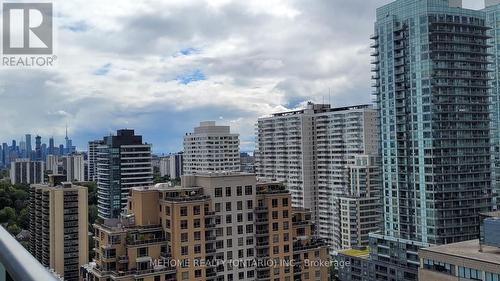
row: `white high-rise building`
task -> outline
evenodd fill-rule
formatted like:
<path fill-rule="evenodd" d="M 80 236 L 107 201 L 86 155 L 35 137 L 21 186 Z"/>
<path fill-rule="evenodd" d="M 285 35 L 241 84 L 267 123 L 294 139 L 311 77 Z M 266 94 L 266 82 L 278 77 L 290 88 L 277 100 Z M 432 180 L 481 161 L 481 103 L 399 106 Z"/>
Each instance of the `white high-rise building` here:
<path fill-rule="evenodd" d="M 46 158 L 46 170 L 51 172 L 51 174 L 58 174 L 59 161 L 59 157 L 56 155 L 49 154 Z"/>
<path fill-rule="evenodd" d="M 181 152 L 179 153 L 173 154 L 163 157 L 160 158 L 159 163 L 160 176 L 165 177 L 163 176 L 167 176 L 173 179 L 180 179 L 180 178 L 183 173 L 182 174 L 183 162 L 183 153 Z"/>
<path fill-rule="evenodd" d="M 230 132 L 230 126 L 217 126 L 215 121 L 206 121 L 200 123 L 200 127 L 195 127 L 193 133 L 189 133 L 184 137 L 183 172 L 185 174 L 205 173 L 229 171 L 240 171 L 239 135 Z"/>
<path fill-rule="evenodd" d="M 167 155 L 166 157 L 161 157 L 159 161 L 159 166 L 160 176 L 162 177 L 166 176 L 170 176 L 170 159 Z"/>
<path fill-rule="evenodd" d="M 97 149 L 99 145 L 103 144 L 103 140 L 96 140 L 94 141 L 90 141 L 88 144 L 88 180 L 97 182 L 97 157 L 98 149 Z"/>
<path fill-rule="evenodd" d="M 17 159 L 11 163 L 10 172 L 10 178 L 12 184 L 35 184 L 44 183 L 44 161 L 34 161 L 27 159 L 21 158 L 23 159 Z"/>
<path fill-rule="evenodd" d="M 61 166 L 62 165 L 63 172 L 66 176 L 66 180 L 69 182 L 73 182 L 75 181 L 80 182 L 85 181 L 85 173 L 84 156 L 81 154 L 73 154 L 71 155 L 64 156 L 60 159 L 62 160 Z"/>
<path fill-rule="evenodd" d="M 371 169 L 377 173 L 368 173 L 369 179 L 354 180 L 353 167 L 360 169 L 356 160 L 360 155 L 371 156 L 378 156 L 378 122 L 377 111 L 369 105 L 363 105 L 339 108 L 332 108 L 328 105 L 309 103 L 305 109 L 274 114 L 269 117 L 259 118 L 257 126 L 256 173 L 261 179 L 283 181 L 292 194 L 292 202 L 294 206 L 308 208 L 312 211 L 313 219 L 318 226 L 318 234 L 331 245 L 333 251 L 343 247 L 342 236 L 337 234 L 340 230 L 340 219 L 341 213 L 340 198 L 344 196 L 359 196 L 351 191 L 365 188 L 354 186 L 358 185 L 364 185 L 366 180 L 377 183 L 372 177 L 378 178 L 380 174 L 378 169 L 373 169 L 372 162 L 367 162 L 365 169 Z M 380 189 L 379 185 L 374 185 L 369 188 Z M 372 191 L 369 196 L 378 194 Z M 375 209 L 379 206 L 369 205 Z"/>

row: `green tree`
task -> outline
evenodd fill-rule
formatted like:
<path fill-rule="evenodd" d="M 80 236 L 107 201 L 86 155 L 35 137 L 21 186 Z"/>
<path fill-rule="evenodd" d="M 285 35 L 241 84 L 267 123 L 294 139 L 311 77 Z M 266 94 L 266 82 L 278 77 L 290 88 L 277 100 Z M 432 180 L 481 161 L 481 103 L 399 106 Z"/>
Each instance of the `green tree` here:
<path fill-rule="evenodd" d="M 0 223 L 4 223 L 14 221 L 16 217 L 16 213 L 14 209 L 10 207 L 6 207 L 1 210 L 0 211 Z"/>
<path fill-rule="evenodd" d="M 23 229 L 28 229 L 29 227 L 29 222 L 30 218 L 29 209 L 27 208 L 23 208 L 25 209 L 22 209 L 19 216 L 18 217 L 18 222 L 19 226 Z"/>
<path fill-rule="evenodd" d="M 16 235 L 20 233 L 21 231 L 21 229 L 16 225 L 18 224 L 12 223 L 14 224 L 9 224 L 7 227 L 7 231 L 13 235 L 15 236 Z"/>

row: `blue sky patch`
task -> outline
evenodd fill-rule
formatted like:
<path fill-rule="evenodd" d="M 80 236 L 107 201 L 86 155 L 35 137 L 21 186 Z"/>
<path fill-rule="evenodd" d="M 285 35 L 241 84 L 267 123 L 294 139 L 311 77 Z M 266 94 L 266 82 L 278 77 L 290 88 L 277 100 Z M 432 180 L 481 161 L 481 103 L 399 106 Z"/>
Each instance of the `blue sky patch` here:
<path fill-rule="evenodd" d="M 81 21 L 66 25 L 61 28 L 69 30 L 73 32 L 84 32 L 88 30 L 89 30 L 89 26 L 83 21 Z"/>
<path fill-rule="evenodd" d="M 111 63 L 107 63 L 99 68 L 92 73 L 95 75 L 100 76 L 104 76 L 108 74 L 110 72 L 112 65 Z"/>
<path fill-rule="evenodd" d="M 205 80 L 207 79 L 205 75 L 201 70 L 197 69 L 178 76 L 177 75 L 176 79 L 179 83 L 187 85 L 193 82 Z"/>

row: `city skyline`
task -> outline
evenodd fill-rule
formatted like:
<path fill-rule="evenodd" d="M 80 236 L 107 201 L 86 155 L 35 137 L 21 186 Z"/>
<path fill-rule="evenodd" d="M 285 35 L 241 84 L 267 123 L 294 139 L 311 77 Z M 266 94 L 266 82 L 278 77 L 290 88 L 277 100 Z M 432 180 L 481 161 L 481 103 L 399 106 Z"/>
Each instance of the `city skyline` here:
<path fill-rule="evenodd" d="M 80 6 L 79 1 L 62 1 L 54 7 L 59 11 L 57 50 L 59 58 L 57 68 L 46 70 L 6 69 L 0 79 L 0 96 L 2 103 L 11 105 L 0 112 L 0 119 L 5 121 L 0 132 L 0 139 L 16 139 L 30 131 L 43 136 L 52 136 L 60 140 L 65 136 L 65 124 L 69 124 L 69 132 L 78 148 L 86 147 L 86 142 L 122 128 L 133 128 L 143 135 L 148 143 L 154 143 L 154 153 L 179 151 L 182 147 L 182 135 L 201 121 L 214 120 L 231 127 L 241 135 L 242 151 L 252 151 L 254 147 L 253 126 L 257 118 L 271 113 L 294 109 L 308 101 L 319 103 L 331 100 L 334 107 L 370 102 L 369 40 L 376 7 L 386 4 L 389 0 L 353 1 L 348 4 L 332 1 L 318 1 L 306 7 L 298 1 L 236 3 L 229 1 L 169 1 L 165 3 L 150 1 L 147 6 L 124 1 L 115 9 L 111 4 L 92 1 Z M 348 31 L 343 27 L 347 19 L 355 14 L 358 22 Z M 119 46 L 128 36 L 143 39 Z M 194 11 L 202 11 L 199 16 L 187 16 Z M 150 47 L 140 46 L 147 40 L 151 41 Z M 222 19 L 232 24 L 227 26 L 221 24 Z M 298 47 L 294 42 L 309 42 Z M 172 13 L 156 14 L 166 9 Z M 96 17 L 89 12 L 100 10 Z M 167 26 L 159 30 L 158 25 Z M 18 118 L 20 111 L 24 118 Z M 474 8 L 482 8 L 476 3 Z"/>

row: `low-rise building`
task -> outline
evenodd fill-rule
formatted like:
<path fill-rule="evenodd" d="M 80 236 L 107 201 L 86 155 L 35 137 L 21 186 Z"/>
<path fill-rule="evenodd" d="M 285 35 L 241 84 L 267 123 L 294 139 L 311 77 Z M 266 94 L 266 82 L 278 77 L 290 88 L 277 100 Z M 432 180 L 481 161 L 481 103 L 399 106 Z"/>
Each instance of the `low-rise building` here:
<path fill-rule="evenodd" d="M 420 249 L 419 253 L 420 263 L 420 267 L 418 271 L 419 280 L 454 281 L 469 280 L 495 281 L 500 280 L 500 212 L 493 212 L 480 215 L 481 219 L 481 234 L 480 239 L 466 241 Z"/>

